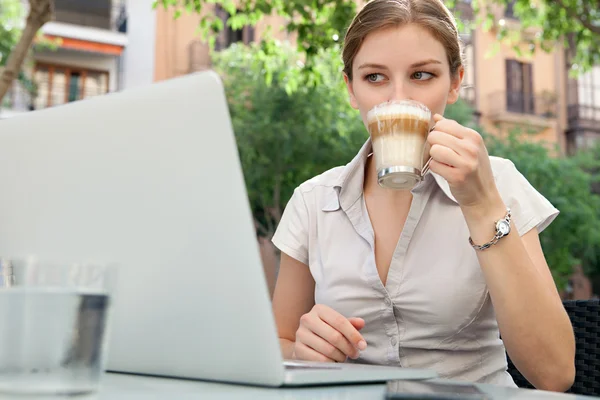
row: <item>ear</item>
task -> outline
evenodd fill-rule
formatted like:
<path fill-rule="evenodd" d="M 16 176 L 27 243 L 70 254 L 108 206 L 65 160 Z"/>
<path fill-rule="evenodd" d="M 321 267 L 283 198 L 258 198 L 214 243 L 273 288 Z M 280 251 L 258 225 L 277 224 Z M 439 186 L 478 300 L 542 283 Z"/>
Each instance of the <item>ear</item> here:
<path fill-rule="evenodd" d="M 447 104 L 454 104 L 459 98 L 460 90 L 464 76 L 464 67 L 460 66 L 457 72 L 453 78 L 452 78 L 450 90 L 448 96 Z"/>
<path fill-rule="evenodd" d="M 349 95 L 350 100 L 350 104 L 354 109 L 358 109 L 358 103 L 355 96 L 354 91 L 352 84 L 352 82 L 347 75 L 347 74 L 344 73 L 344 79 Z"/>

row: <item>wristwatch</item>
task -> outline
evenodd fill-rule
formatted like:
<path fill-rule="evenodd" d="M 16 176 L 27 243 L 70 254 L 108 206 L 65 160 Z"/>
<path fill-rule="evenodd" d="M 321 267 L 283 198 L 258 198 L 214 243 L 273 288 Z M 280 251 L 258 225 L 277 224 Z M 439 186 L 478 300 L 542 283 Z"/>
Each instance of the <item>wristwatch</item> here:
<path fill-rule="evenodd" d="M 469 242 L 474 249 L 482 251 L 487 249 L 496 244 L 499 240 L 508 235 L 511 231 L 511 227 L 510 223 L 511 219 L 511 210 L 507 206 L 507 212 L 505 217 L 495 222 L 495 226 L 496 232 L 494 238 L 490 241 L 482 245 L 478 245 L 474 244 L 471 237 L 469 237 Z"/>

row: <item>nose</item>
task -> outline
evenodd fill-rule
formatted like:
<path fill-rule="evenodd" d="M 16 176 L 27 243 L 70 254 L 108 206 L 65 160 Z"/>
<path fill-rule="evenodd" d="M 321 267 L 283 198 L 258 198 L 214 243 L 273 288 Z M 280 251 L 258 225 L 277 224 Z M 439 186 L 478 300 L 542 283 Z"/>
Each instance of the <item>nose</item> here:
<path fill-rule="evenodd" d="M 400 101 L 409 99 L 409 96 L 405 87 L 404 82 L 402 80 L 394 82 L 391 86 L 391 92 L 389 96 L 389 101 Z"/>

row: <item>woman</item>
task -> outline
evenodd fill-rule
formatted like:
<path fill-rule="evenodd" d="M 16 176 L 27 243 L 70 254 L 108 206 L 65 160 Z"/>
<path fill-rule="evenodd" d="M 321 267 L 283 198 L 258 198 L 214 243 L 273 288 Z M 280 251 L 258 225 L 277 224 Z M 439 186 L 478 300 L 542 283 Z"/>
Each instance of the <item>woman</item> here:
<path fill-rule="evenodd" d="M 359 110 L 364 122 L 370 108 L 385 101 L 411 99 L 421 102 L 432 111 L 434 127 L 428 138 L 432 160 L 423 181 L 411 191 L 396 191 L 379 187 L 369 139 L 351 163 L 328 171 L 300 185 L 293 194 L 272 242 L 283 252 L 273 303 L 284 358 L 336 362 L 345 361 L 433 369 L 446 378 L 515 386 L 507 370 L 505 350 L 522 373 L 536 388 L 559 391 L 568 390 L 574 379 L 574 335 L 543 254 L 538 235 L 559 212 L 527 182 L 510 161 L 489 156 L 480 134 L 443 117 L 446 105 L 457 101 L 464 72 L 458 34 L 453 17 L 440 0 L 371 0 L 359 13 L 350 26 L 343 47 L 344 75 L 352 106 Z M 512 229 L 509 234 L 494 242 L 497 220 L 505 220 Z"/>

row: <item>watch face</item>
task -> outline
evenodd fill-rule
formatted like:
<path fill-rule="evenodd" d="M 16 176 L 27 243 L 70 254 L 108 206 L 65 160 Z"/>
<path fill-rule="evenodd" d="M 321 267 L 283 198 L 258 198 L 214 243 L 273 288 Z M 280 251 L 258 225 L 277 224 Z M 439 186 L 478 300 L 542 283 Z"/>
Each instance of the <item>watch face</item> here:
<path fill-rule="evenodd" d="M 510 224 L 505 220 L 499 220 L 497 224 L 497 229 L 499 233 L 503 236 L 505 236 L 509 234 L 510 232 Z"/>

